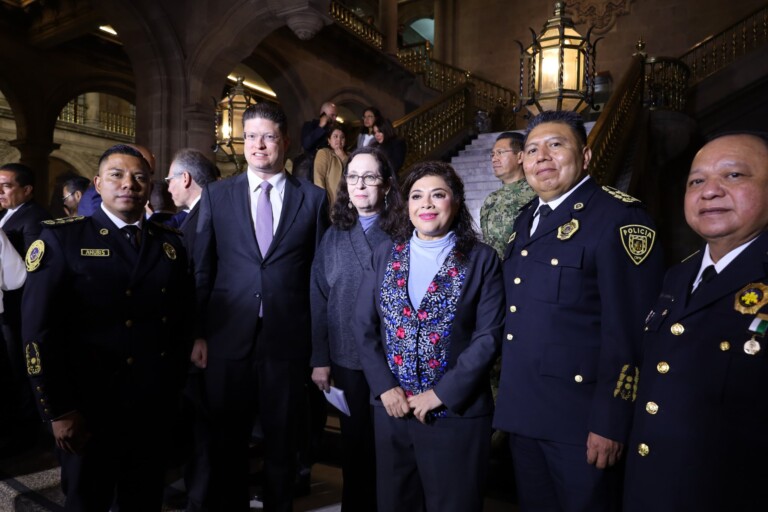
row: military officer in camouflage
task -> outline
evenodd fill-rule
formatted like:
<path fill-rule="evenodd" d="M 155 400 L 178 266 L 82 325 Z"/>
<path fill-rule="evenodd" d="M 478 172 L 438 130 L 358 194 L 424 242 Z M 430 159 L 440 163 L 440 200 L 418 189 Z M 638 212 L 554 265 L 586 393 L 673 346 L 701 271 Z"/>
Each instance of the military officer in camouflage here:
<path fill-rule="evenodd" d="M 523 165 L 527 180 L 538 196 L 519 215 L 505 255 L 503 270 L 507 301 L 501 375 L 494 426 L 509 433 L 521 511 L 604 512 L 619 509 L 621 476 L 616 466 L 629 434 L 637 382 L 643 320 L 659 288 L 664 267 L 652 221 L 639 201 L 614 189 L 600 186 L 586 173 L 592 153 L 586 145 L 586 133 L 580 116 L 573 112 L 548 111 L 529 121 L 523 152 Z"/>
<path fill-rule="evenodd" d="M 491 161 L 494 174 L 502 183 L 502 187 L 488 195 L 480 211 L 480 221 L 484 242 L 492 246 L 502 258 L 510 236 L 514 230 L 514 222 L 520 209 L 537 195 L 526 181 L 522 166 L 522 154 L 523 138 L 522 134 L 514 132 L 504 132 L 498 136 L 491 152 Z"/>
<path fill-rule="evenodd" d="M 764 134 L 739 133 L 718 137 L 705 145 L 694 158 L 686 186 L 684 208 L 687 224 L 707 242 L 704 248 L 668 271 L 657 303 L 646 318 L 640 384 L 631 439 L 628 446 L 624 512 L 763 512 L 768 506 L 768 398 L 768 341 L 765 336 L 768 326 L 768 137 Z"/>
<path fill-rule="evenodd" d="M 151 187 L 149 165 L 137 150 L 120 144 L 107 150 L 100 159 L 99 172 L 93 181 L 104 201 L 91 217 L 76 217 L 46 222 L 39 239 L 31 244 L 26 256 L 28 278 L 22 304 L 23 324 L 22 334 L 27 373 L 31 381 L 41 417 L 50 424 L 60 457 L 67 511 L 107 511 L 115 503 L 121 512 L 162 510 L 163 458 L 169 415 L 179 398 L 191 351 L 192 331 L 186 318 L 194 309 L 194 281 L 188 270 L 186 253 L 178 235 L 170 229 L 144 220 L 144 209 Z"/>

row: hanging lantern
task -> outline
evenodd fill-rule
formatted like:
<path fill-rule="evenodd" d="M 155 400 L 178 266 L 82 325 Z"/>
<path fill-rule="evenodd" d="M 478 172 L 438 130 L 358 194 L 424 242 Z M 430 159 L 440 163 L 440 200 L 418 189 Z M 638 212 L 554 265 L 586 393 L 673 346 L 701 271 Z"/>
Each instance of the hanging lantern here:
<path fill-rule="evenodd" d="M 236 76 L 236 84 L 232 86 L 228 94 L 217 104 L 216 119 L 216 150 L 221 149 L 233 163 L 238 174 L 244 169 L 244 162 L 243 147 L 244 143 L 243 132 L 243 114 L 248 107 L 255 104 L 255 100 L 243 84 L 244 77 Z"/>

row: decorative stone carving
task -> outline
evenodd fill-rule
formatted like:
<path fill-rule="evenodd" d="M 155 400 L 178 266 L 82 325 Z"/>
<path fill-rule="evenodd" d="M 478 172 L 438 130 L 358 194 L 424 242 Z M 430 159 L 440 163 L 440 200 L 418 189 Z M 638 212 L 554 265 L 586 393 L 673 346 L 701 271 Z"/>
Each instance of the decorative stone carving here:
<path fill-rule="evenodd" d="M 300 40 L 308 40 L 315 36 L 324 25 L 325 23 L 324 19 L 316 13 L 311 11 L 305 11 L 292 14 L 286 20 L 288 26 L 296 35 Z"/>
<path fill-rule="evenodd" d="M 585 24 L 587 27 L 594 26 L 593 34 L 604 34 L 611 30 L 615 24 L 618 17 L 630 13 L 630 4 L 633 0 L 571 0 L 566 2 L 567 10 L 572 17 L 575 24 Z"/>

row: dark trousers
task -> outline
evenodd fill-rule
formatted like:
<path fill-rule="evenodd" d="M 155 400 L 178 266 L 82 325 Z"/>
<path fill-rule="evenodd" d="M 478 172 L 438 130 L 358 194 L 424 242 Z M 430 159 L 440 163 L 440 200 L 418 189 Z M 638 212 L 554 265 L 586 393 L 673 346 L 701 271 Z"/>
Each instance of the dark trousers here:
<path fill-rule="evenodd" d="M 257 358 L 255 354 L 240 360 L 230 360 L 210 357 L 204 374 L 207 403 L 210 415 L 210 443 L 209 447 L 210 475 L 207 510 L 234 512 L 249 510 L 249 467 L 248 450 L 254 418 L 254 413 L 258 412 L 264 437 L 264 510 L 286 512 L 292 511 L 293 485 L 295 480 L 297 433 L 302 408 L 305 403 L 305 381 L 308 364 L 306 360 L 282 360 L 265 357 Z"/>
<path fill-rule="evenodd" d="M 123 416 L 116 416 L 107 421 L 98 422 L 105 428 L 96 425 L 81 455 L 73 455 L 58 451 L 62 472 L 62 487 L 66 497 L 65 510 L 69 512 L 107 512 L 113 507 L 121 512 L 159 512 L 162 508 L 164 480 L 164 457 L 167 440 L 164 431 L 166 424 L 159 412 L 141 414 L 127 413 Z M 86 424 L 93 426 L 93 422 L 89 422 L 86 416 Z"/>
<path fill-rule="evenodd" d="M 376 512 L 376 474 L 373 412 L 370 403 L 370 391 L 362 370 L 355 370 L 332 364 L 332 375 L 335 386 L 344 391 L 351 415 L 340 414 L 340 419 L 342 446 L 342 473 L 343 477 L 342 512 Z"/>
<path fill-rule="evenodd" d="M 510 434 L 510 444 L 521 512 L 614 512 L 619 510 L 621 476 L 619 467 L 614 467 L 603 470 L 598 469 L 586 462 L 586 438 L 583 446 L 533 439 L 517 435 Z"/>
<path fill-rule="evenodd" d="M 491 434 L 491 417 L 463 418 L 439 418 L 425 425 L 412 417 L 397 419 L 388 416 L 384 408 L 376 406 L 374 410 L 376 448 L 378 512 L 476 512 L 482 510 L 484 489 L 489 461 Z"/>

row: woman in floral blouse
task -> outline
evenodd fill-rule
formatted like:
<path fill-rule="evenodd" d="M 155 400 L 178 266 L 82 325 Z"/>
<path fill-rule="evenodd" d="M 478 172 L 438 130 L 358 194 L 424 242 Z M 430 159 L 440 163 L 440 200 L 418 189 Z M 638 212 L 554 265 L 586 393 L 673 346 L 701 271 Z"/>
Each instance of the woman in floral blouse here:
<path fill-rule="evenodd" d="M 493 404 L 489 381 L 489 368 L 499 350 L 504 301 L 500 265 L 493 249 L 479 242 L 465 203 L 463 183 L 450 165 L 439 162 L 423 162 L 410 167 L 403 185 L 407 202 L 399 217 L 394 243 L 380 246 L 374 255 L 373 270 L 363 279 L 352 323 L 361 361 L 373 398 L 377 467 L 378 512 L 443 511 L 471 512 L 481 510 L 489 455 Z"/>

